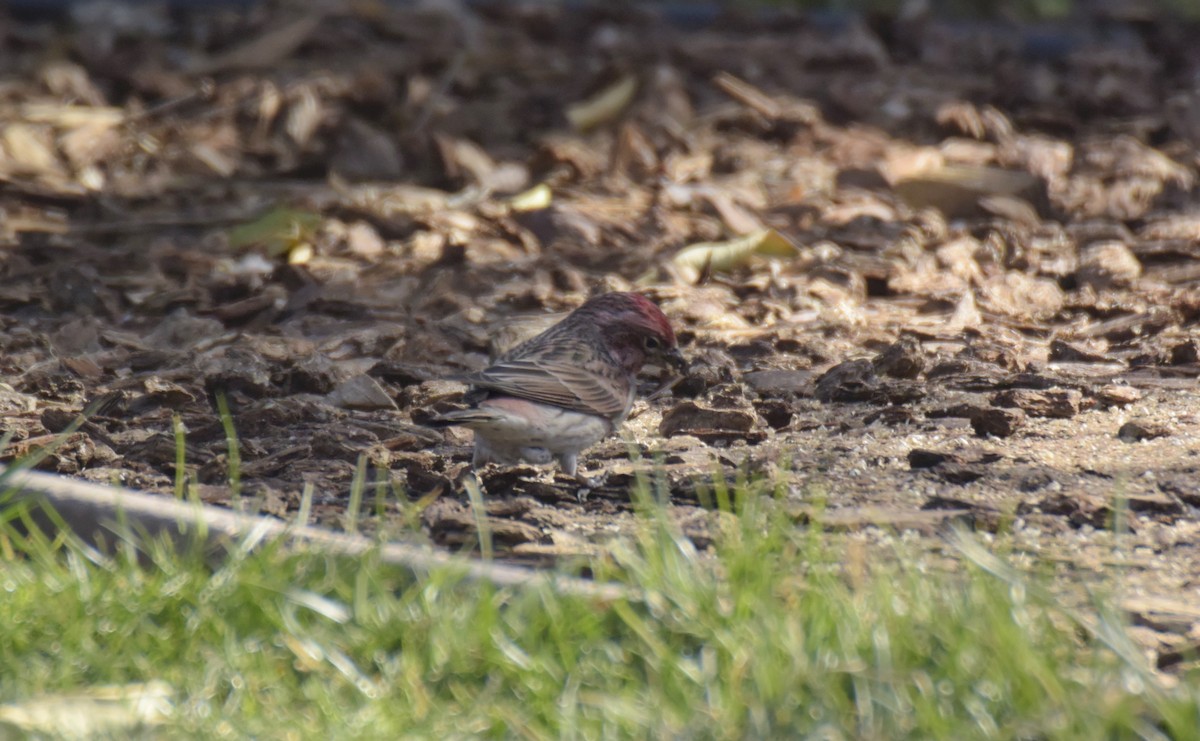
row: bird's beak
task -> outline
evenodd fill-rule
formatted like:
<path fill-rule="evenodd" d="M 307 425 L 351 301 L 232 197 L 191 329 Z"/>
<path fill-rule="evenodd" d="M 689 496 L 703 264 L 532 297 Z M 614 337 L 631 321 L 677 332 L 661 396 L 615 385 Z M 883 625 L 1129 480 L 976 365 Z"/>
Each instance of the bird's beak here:
<path fill-rule="evenodd" d="M 686 375 L 689 369 L 689 364 L 677 348 L 670 348 L 664 352 L 664 359 L 680 373 Z"/>

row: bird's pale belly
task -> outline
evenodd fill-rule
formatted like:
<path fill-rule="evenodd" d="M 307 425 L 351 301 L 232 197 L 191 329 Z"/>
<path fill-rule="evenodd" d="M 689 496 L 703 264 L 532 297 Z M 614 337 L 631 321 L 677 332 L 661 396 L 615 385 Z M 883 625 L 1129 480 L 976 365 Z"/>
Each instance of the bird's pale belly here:
<path fill-rule="evenodd" d="M 491 412 L 486 420 L 471 425 L 476 435 L 476 444 L 486 460 L 502 463 L 528 462 L 534 464 L 546 464 L 567 455 L 573 455 L 597 443 L 612 431 L 613 424 L 604 417 L 521 400 L 495 399 L 481 403 L 480 408 Z"/>

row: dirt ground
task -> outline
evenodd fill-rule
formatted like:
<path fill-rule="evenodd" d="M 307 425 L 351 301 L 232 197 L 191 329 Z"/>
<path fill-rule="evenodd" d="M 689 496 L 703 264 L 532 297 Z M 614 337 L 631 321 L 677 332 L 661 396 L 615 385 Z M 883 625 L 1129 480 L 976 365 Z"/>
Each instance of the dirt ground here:
<path fill-rule="evenodd" d="M 694 370 L 669 393 L 637 406 L 622 435 L 589 451 L 582 464 L 608 481 L 582 502 L 567 479 L 527 467 L 482 472 L 496 545 L 512 559 L 539 564 L 600 549 L 635 522 L 628 490 L 640 477 L 670 502 L 670 513 L 701 550 L 724 517 L 712 509 L 714 478 L 765 482 L 800 524 L 818 518 L 836 536 L 875 544 L 901 537 L 935 553 L 949 524 L 964 525 L 1073 583 L 1116 584 L 1139 641 L 1168 670 L 1200 642 L 1200 406 L 1200 209 L 1194 189 L 1200 158 L 1200 28 L 1168 19 L 1094 17 L 1052 27 L 928 18 L 767 17 L 525 7 L 510 3 L 416 9 L 367 0 L 322 14 L 265 6 L 188 16 L 93 3 L 76 18 L 24 16 L 0 24 L 0 396 L 12 459 L 68 434 L 42 469 L 172 495 L 181 438 L 187 479 L 207 502 L 230 503 L 232 469 L 244 500 L 273 515 L 294 517 L 306 485 L 314 491 L 313 521 L 339 525 L 362 458 L 367 526 L 409 522 L 436 544 L 462 549 L 478 539 L 462 481 L 470 433 L 426 430 L 420 420 L 454 405 L 464 389 L 444 377 L 483 365 L 490 355 L 601 290 L 640 290 L 658 300 L 674 322 Z M 225 399 L 238 442 L 233 463 L 217 400 Z"/>

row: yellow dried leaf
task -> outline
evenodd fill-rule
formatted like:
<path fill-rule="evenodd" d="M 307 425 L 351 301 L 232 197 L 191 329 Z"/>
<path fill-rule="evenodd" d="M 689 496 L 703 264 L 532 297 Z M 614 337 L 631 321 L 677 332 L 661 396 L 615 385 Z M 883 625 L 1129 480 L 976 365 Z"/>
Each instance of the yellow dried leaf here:
<path fill-rule="evenodd" d="M 77 179 L 80 185 L 92 192 L 99 192 L 103 190 L 105 183 L 105 177 L 103 171 L 94 165 L 90 165 L 81 169 L 77 174 Z"/>
<path fill-rule="evenodd" d="M 616 82 L 585 101 L 569 106 L 566 111 L 566 116 L 573 127 L 580 131 L 586 131 L 613 120 L 619 116 L 632 101 L 637 91 L 637 79 L 631 75 L 626 75 Z"/>
<path fill-rule="evenodd" d="M 519 212 L 539 210 L 550 206 L 552 199 L 552 189 L 547 185 L 542 183 L 512 197 L 509 202 L 511 209 Z"/>
<path fill-rule="evenodd" d="M 719 242 L 697 243 L 684 248 L 674 256 L 673 262 L 686 278 L 694 280 L 706 266 L 712 271 L 727 271 L 746 263 L 755 255 L 781 257 L 794 257 L 798 252 L 797 247 L 788 239 L 773 229 L 764 229 L 736 239 Z"/>
<path fill-rule="evenodd" d="M 288 264 L 293 265 L 300 265 L 308 263 L 314 257 L 315 251 L 311 243 L 306 242 L 302 242 L 293 246 L 288 253 Z"/>

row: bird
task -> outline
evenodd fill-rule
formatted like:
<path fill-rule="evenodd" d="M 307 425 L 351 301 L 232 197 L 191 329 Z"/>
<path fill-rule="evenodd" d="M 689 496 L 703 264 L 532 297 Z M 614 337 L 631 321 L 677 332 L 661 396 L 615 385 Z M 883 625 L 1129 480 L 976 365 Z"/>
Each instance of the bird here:
<path fill-rule="evenodd" d="M 460 426 L 474 431 L 473 471 L 488 463 L 545 465 L 556 461 L 563 472 L 588 486 L 596 483 L 579 473 L 578 454 L 614 432 L 629 414 L 636 394 L 636 376 L 647 361 L 686 372 L 687 364 L 679 350 L 677 338 L 667 317 L 651 299 L 634 292 L 611 292 L 595 296 L 543 332 L 515 346 L 481 371 L 453 378 L 471 385 L 463 399 L 470 407 L 434 416 L 423 424 L 436 428 Z"/>

